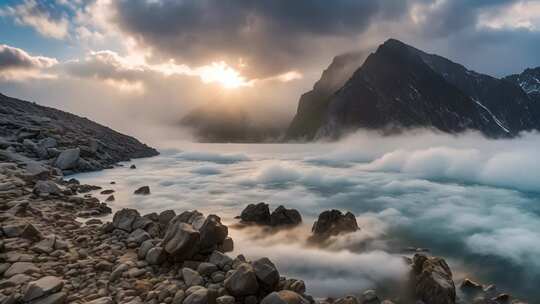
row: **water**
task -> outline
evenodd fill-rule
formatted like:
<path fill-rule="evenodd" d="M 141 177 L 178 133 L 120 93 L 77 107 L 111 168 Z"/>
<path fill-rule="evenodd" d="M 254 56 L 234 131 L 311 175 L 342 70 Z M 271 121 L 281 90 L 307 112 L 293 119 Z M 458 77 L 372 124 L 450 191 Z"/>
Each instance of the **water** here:
<path fill-rule="evenodd" d="M 521 162 L 528 161 L 527 153 L 540 142 L 535 134 L 522 141 L 483 141 L 474 136 L 457 139 L 439 135 L 422 134 L 411 136 L 407 140 L 392 138 L 374 138 L 364 135 L 336 144 L 179 144 L 173 149 L 163 149 L 158 157 L 134 160 L 137 170 L 128 169 L 130 163 L 115 169 L 77 175 L 82 182 L 116 190 L 116 201 L 109 204 L 115 210 L 125 207 L 136 208 L 142 213 L 173 209 L 178 212 L 196 209 L 206 214 L 217 213 L 230 227 L 230 232 L 235 242 L 235 253 L 242 253 L 252 259 L 267 255 L 285 275 L 305 280 L 309 292 L 315 296 L 339 296 L 348 293 L 358 293 L 368 288 L 382 288 L 387 282 L 405 277 L 406 269 L 401 256 L 410 254 L 403 249 L 410 246 L 429 248 L 433 254 L 445 257 L 453 270 L 456 283 L 466 276 L 485 283 L 496 283 L 499 290 L 509 292 L 529 300 L 539 298 L 540 293 L 536 288 L 540 279 L 540 226 L 539 201 L 534 164 Z M 274 208 L 281 204 L 300 210 L 304 224 L 294 229 L 271 234 L 258 228 L 239 229 L 234 218 L 248 203 L 267 202 Z M 351 211 L 356 214 L 361 231 L 337 238 L 327 248 L 316 248 L 305 244 L 312 224 L 321 211 L 332 208 Z M 492 161 L 509 151 L 519 156 L 520 161 L 500 167 L 508 172 L 526 167 L 532 172 L 521 180 L 498 172 Z M 133 190 L 149 184 L 152 194 L 148 196 L 134 196 Z M 491 178 L 482 177 L 487 169 Z"/>

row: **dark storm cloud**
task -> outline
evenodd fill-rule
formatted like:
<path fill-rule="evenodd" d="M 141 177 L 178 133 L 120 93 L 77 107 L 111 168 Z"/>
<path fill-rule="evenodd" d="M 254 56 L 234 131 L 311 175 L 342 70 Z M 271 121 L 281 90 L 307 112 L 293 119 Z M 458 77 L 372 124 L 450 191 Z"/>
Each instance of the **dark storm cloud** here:
<path fill-rule="evenodd" d="M 390 31 L 379 31 L 377 39 L 382 41 L 392 36 L 414 37 L 412 41 L 424 46 L 435 39 L 447 39 L 458 44 L 447 47 L 446 53 L 458 55 L 457 61 L 468 59 L 466 52 L 457 52 L 458 45 L 471 40 L 478 50 L 490 47 L 500 53 L 505 47 L 504 36 L 516 34 L 521 44 L 536 45 L 531 41 L 538 38 L 537 33 L 506 30 L 491 32 L 478 27 L 479 16 L 488 10 L 504 9 L 520 1 L 516 0 L 451 0 L 441 1 L 429 0 L 385 1 L 339 0 L 333 1 L 319 0 L 315 1 L 299 0 L 295 1 L 277 0 L 268 1 L 240 0 L 235 1 L 195 0 L 178 1 L 166 0 L 147 1 L 143 0 L 129 1 L 117 1 L 115 21 L 123 31 L 134 37 L 143 45 L 153 47 L 155 55 L 176 59 L 193 64 L 205 64 L 209 61 L 224 60 L 234 65 L 241 57 L 248 65 L 252 76 L 267 75 L 293 69 L 301 69 L 313 64 L 313 58 L 330 57 L 351 48 L 365 45 L 363 35 L 370 26 L 377 27 L 385 21 L 397 23 L 397 29 Z M 415 7 L 420 7 L 421 22 L 412 22 L 411 17 Z M 532 59 L 537 48 L 528 50 L 523 58 Z M 487 55 L 478 66 L 486 66 L 485 62 L 495 59 Z M 500 73 L 508 68 L 493 69 L 489 72 Z M 472 49 L 467 45 L 462 45 L 466 49 Z"/>
<path fill-rule="evenodd" d="M 192 0 L 184 1 L 118 1 L 116 21 L 124 31 L 134 36 L 139 42 L 152 47 L 159 53 L 195 64 L 204 64 L 211 60 L 223 59 L 234 64 L 239 58 L 243 58 L 249 66 L 259 74 L 275 73 L 301 66 L 308 59 L 303 56 L 307 53 L 316 53 L 327 46 L 318 38 L 352 36 L 363 32 L 377 15 L 396 16 L 406 12 L 407 1 L 362 1 L 344 0 L 290 1 L 286 0 L 260 1 L 245 0 L 233 1 Z"/>

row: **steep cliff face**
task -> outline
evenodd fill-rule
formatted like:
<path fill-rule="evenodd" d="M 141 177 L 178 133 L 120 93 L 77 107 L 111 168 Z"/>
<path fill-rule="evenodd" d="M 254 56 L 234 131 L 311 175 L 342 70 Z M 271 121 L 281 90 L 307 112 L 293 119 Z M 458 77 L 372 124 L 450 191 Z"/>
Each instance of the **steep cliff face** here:
<path fill-rule="evenodd" d="M 302 95 L 299 101 L 297 112 L 287 131 L 286 137 L 289 139 L 311 139 L 315 136 L 317 131 L 323 124 L 331 96 L 349 79 L 354 72 L 361 64 L 365 56 L 361 53 L 349 53 L 335 57 L 330 65 L 322 74 L 320 80 L 316 82 L 312 90 Z"/>
<path fill-rule="evenodd" d="M 324 102 L 303 97 L 315 91 L 308 92 L 302 97 L 297 114 L 289 130 L 289 137 L 311 139 L 322 137 L 337 137 L 345 132 L 361 128 L 389 131 L 397 131 L 414 127 L 425 127 L 451 133 L 456 133 L 468 130 L 477 130 L 490 137 L 504 137 L 517 135 L 520 131 L 536 129 L 540 126 L 539 106 L 517 85 L 505 79 L 499 79 L 472 71 L 443 57 L 426 53 L 394 39 L 390 39 L 377 48 L 339 89 L 324 98 Z M 318 123 L 298 125 L 299 121 L 308 121 L 316 119 Z"/>

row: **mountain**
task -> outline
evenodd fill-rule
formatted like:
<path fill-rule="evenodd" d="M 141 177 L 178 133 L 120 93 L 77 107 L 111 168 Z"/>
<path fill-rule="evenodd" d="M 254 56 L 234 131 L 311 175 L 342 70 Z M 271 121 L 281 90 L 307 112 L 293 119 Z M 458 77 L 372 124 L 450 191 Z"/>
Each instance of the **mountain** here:
<path fill-rule="evenodd" d="M 527 69 L 520 74 L 516 74 L 505 77 L 504 79 L 513 83 L 521 87 L 524 92 L 533 100 L 540 103 L 540 67 L 536 67 L 538 68 Z"/>
<path fill-rule="evenodd" d="M 298 105 L 297 114 L 292 121 L 286 135 L 287 139 L 306 138 L 313 138 L 316 132 L 322 125 L 324 121 L 324 114 L 327 110 L 329 99 L 336 91 L 342 87 L 360 65 L 365 57 L 363 53 L 348 53 L 335 57 L 327 69 L 323 72 L 320 80 L 316 82 L 312 90 L 302 95 Z"/>
<path fill-rule="evenodd" d="M 134 138 L 120 133 L 82 117 L 52 108 L 13 98 L 0 94 L 0 161 L 28 162 L 34 161 L 55 166 L 67 173 L 97 170 L 107 168 L 120 161 L 126 161 L 132 158 L 148 157 L 158 155 L 157 151 Z"/>
<path fill-rule="evenodd" d="M 518 85 L 505 79 L 499 79 L 472 71 L 443 57 L 427 53 L 394 39 L 390 39 L 376 49 L 340 88 L 324 96 L 320 93 L 319 100 L 308 100 L 303 97 L 313 92 L 306 93 L 301 98 L 297 113 L 290 126 L 286 137 L 290 139 L 313 139 L 321 137 L 337 137 L 348 131 L 362 128 L 389 131 L 399 131 L 407 128 L 420 127 L 431 128 L 450 133 L 457 133 L 469 130 L 477 130 L 490 137 L 506 137 L 518 135 L 519 131 L 537 129 L 540 125 L 540 108 Z M 304 121 L 317 121 L 317 123 L 298 125 Z M 305 111 L 306 107 L 313 111 Z"/>
<path fill-rule="evenodd" d="M 206 104 L 196 108 L 191 111 L 181 119 L 180 124 L 190 130 L 197 141 L 202 142 L 264 142 L 275 141 L 280 137 L 284 130 L 277 127 L 265 124 L 261 122 L 256 122 L 250 114 L 240 107 L 229 106 L 225 104 L 215 103 L 213 104 Z"/>

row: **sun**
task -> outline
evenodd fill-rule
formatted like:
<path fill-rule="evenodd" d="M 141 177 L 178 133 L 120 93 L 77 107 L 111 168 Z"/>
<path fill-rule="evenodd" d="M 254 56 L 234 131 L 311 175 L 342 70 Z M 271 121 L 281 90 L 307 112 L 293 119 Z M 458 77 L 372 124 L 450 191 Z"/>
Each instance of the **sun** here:
<path fill-rule="evenodd" d="M 253 82 L 249 81 L 236 70 L 231 67 L 224 62 L 221 61 L 212 63 L 206 66 L 200 67 L 198 73 L 201 79 L 205 83 L 218 83 L 223 87 L 227 89 L 234 89 L 247 86 L 251 86 Z"/>

